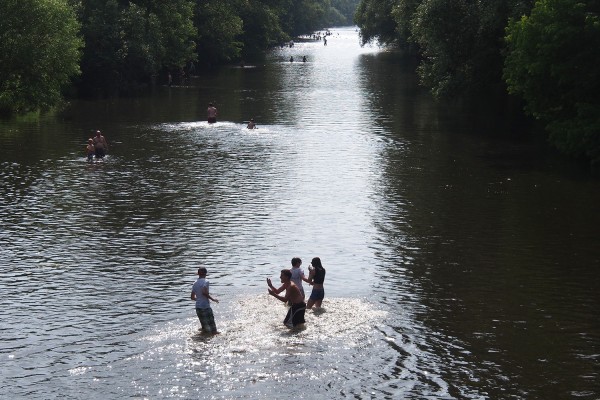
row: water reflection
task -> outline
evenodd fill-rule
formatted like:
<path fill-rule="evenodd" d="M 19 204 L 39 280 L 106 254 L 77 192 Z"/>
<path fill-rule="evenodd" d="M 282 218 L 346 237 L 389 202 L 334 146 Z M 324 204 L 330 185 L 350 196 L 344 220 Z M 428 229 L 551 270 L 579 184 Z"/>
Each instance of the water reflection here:
<path fill-rule="evenodd" d="M 311 398 L 554 398 L 576 396 L 594 398 L 597 385 L 598 293 L 597 205 L 600 195 L 597 183 L 563 173 L 554 156 L 533 151 L 533 138 L 501 135 L 507 124 L 490 113 L 469 120 L 460 104 L 435 103 L 417 85 L 408 65 L 402 67 L 395 53 L 360 47 L 354 29 L 343 29 L 326 46 L 310 42 L 275 51 L 263 66 L 226 69 L 213 75 L 193 78 L 187 86 L 160 88 L 147 98 L 76 102 L 63 119 L 44 119 L 42 123 L 2 122 L 0 141 L 0 265 L 1 361 L 0 398 L 111 398 L 134 397 L 187 398 L 250 398 L 277 395 L 289 391 Z M 320 256 L 327 270 L 325 312 L 309 314 L 306 329 L 291 333 L 281 325 L 286 309 L 266 295 L 265 277 L 275 277 L 293 256 Z M 200 264 L 208 266 L 212 291 L 223 301 L 214 307 L 221 336 L 201 337 L 188 294 Z M 90 131 L 101 127 L 112 146 L 105 162 L 86 163 L 83 150 Z M 217 103 L 222 119 L 212 126 L 203 121 L 208 101 Z M 289 64 L 290 51 L 308 55 L 310 62 Z M 259 130 L 244 129 L 250 116 L 257 120 Z"/>

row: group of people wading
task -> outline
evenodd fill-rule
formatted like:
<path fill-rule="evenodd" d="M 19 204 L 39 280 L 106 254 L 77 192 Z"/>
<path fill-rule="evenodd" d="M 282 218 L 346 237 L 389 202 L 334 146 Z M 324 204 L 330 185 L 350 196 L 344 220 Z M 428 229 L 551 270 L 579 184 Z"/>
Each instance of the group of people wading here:
<path fill-rule="evenodd" d="M 305 323 L 305 309 L 320 308 L 324 297 L 324 289 L 325 271 L 319 257 L 314 257 L 308 267 L 309 273 L 307 278 L 301 266 L 302 260 L 295 256 L 291 261 L 292 269 L 282 269 L 280 275 L 281 286 L 277 288 L 273 285 L 271 279 L 267 278 L 268 291 L 270 295 L 287 304 L 289 308 L 286 316 L 283 322 L 289 329 Z M 218 333 L 214 319 L 213 311 L 210 306 L 211 301 L 218 303 L 218 300 L 212 297 L 209 290 L 209 283 L 206 278 L 207 268 L 202 267 L 197 270 L 198 278 L 192 286 L 191 299 L 195 301 L 196 311 L 204 333 L 214 334 Z M 312 291 L 307 303 L 305 301 L 305 294 L 302 281 L 312 286 Z M 279 294 L 285 292 L 283 296 Z"/>
<path fill-rule="evenodd" d="M 102 134 L 100 130 L 96 130 L 96 136 L 88 139 L 88 143 L 86 147 L 86 152 L 88 161 L 93 161 L 94 157 L 98 160 L 104 158 L 108 149 L 108 144 L 105 138 Z"/>

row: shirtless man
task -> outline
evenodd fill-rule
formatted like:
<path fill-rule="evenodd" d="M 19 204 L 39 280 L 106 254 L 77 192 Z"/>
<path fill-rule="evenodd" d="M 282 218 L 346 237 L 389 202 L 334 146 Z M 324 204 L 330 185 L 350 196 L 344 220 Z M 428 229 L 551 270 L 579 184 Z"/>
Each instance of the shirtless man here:
<path fill-rule="evenodd" d="M 272 284 L 270 278 L 267 278 L 267 283 L 269 287 L 268 291 L 270 295 L 278 299 L 283 302 L 287 302 L 290 306 L 287 314 L 283 322 L 288 328 L 292 328 L 298 325 L 305 323 L 305 319 L 304 319 L 306 304 L 304 301 L 304 297 L 297 286 L 291 281 L 292 273 L 288 268 L 281 270 L 280 278 L 282 285 L 278 290 Z M 278 293 L 285 290 L 285 296 L 280 296 Z"/>
<path fill-rule="evenodd" d="M 107 142 L 105 138 L 102 134 L 100 130 L 96 130 L 96 135 L 93 139 L 93 143 L 95 152 L 96 159 L 101 159 L 105 157 L 106 152 L 108 148 L 108 146 Z"/>
<path fill-rule="evenodd" d="M 257 127 L 255 123 L 253 118 L 251 118 L 247 126 L 247 129 L 257 129 Z"/>
<path fill-rule="evenodd" d="M 216 123 L 217 121 L 217 114 L 218 116 L 217 108 L 212 104 L 214 103 L 209 103 L 209 105 L 207 111 L 207 119 L 208 123 Z"/>

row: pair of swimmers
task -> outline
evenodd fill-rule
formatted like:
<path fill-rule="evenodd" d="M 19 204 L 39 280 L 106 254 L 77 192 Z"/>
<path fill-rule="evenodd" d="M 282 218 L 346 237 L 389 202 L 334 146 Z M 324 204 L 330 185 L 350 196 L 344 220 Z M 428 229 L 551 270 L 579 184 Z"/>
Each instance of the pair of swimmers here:
<path fill-rule="evenodd" d="M 215 107 L 213 103 L 209 103 L 207 110 L 207 122 L 211 124 L 217 122 L 218 111 L 216 107 Z M 257 129 L 257 127 L 255 123 L 253 118 L 251 118 L 247 126 L 247 129 Z"/>

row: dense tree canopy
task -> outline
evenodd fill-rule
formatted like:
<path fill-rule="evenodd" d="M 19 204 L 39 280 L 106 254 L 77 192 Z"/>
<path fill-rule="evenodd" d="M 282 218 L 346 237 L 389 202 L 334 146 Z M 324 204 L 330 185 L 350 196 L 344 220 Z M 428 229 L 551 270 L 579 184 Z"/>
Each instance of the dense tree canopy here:
<path fill-rule="evenodd" d="M 334 24 L 350 23 L 358 0 L 73 0 L 3 0 L 0 4 L 0 110 L 9 114 L 50 107 L 60 101 L 62 88 L 82 72 L 74 83 L 81 95 L 112 95 L 120 93 L 130 93 L 155 81 L 165 80 L 168 73 L 183 75 L 192 64 L 207 68 L 257 55 L 272 46 L 297 35 L 310 33 Z"/>
<path fill-rule="evenodd" d="M 190 0 L 171 0 L 167 2 L 156 0 L 119 1 L 115 0 L 84 0 L 81 5 L 81 16 L 85 45 L 82 63 L 82 81 L 80 85 L 85 91 L 97 89 L 106 94 L 129 88 L 137 84 L 147 82 L 164 68 L 179 68 L 189 60 L 195 59 L 195 40 L 197 32 L 193 25 L 194 3 Z"/>
<path fill-rule="evenodd" d="M 361 29 L 361 36 L 363 43 L 375 41 L 381 44 L 408 47 L 419 53 L 421 60 L 418 72 L 423 84 L 431 89 L 432 93 L 437 96 L 477 91 L 483 87 L 501 82 L 503 39 L 506 24 L 510 16 L 519 16 L 530 9 L 532 0 L 491 0 L 483 1 L 461 0 L 448 1 L 444 0 L 362 0 L 357 10 L 355 21 Z"/>
<path fill-rule="evenodd" d="M 419 57 L 420 64 L 417 70 L 423 84 L 437 97 L 465 94 L 506 84 L 510 92 L 522 96 L 529 112 L 537 118 L 546 122 L 551 140 L 557 147 L 572 155 L 584 156 L 600 164 L 600 109 L 599 104 L 600 82 L 597 64 L 600 60 L 600 0 L 452 0 L 361 0 L 354 19 L 360 28 L 363 43 L 375 41 L 385 45 L 405 46 L 412 45 Z"/>
<path fill-rule="evenodd" d="M 526 102 L 526 109 L 537 118 L 547 123 L 552 142 L 558 147 L 568 153 L 576 156 L 585 156 L 596 164 L 600 164 L 600 67 L 600 2 L 596 1 L 583 2 L 579 0 L 539 0 L 535 5 L 530 15 L 511 22 L 507 30 L 508 54 L 506 58 L 505 77 L 510 91 L 522 96 Z"/>
<path fill-rule="evenodd" d="M 83 43 L 78 36 L 79 26 L 73 9 L 65 1 L 51 0 L 3 0 L 0 4 L 0 74 L 0 113 L 16 113 L 48 108 L 56 104 L 61 99 L 61 88 L 70 81 L 71 77 L 79 73 L 79 65 L 80 49 Z"/>

